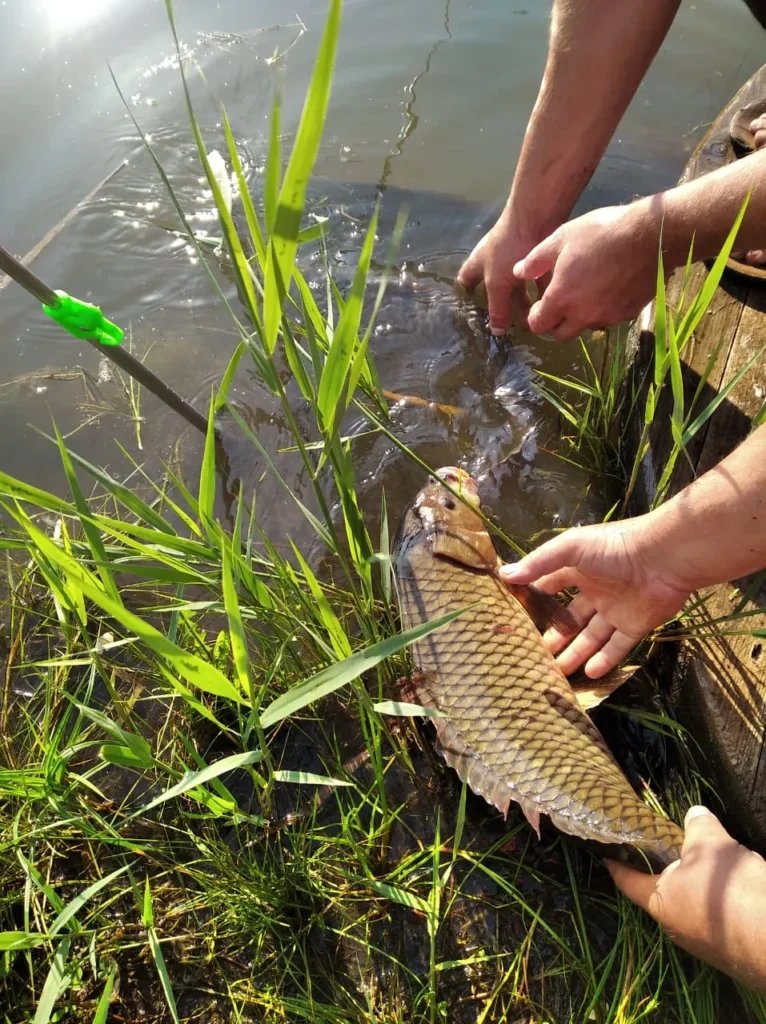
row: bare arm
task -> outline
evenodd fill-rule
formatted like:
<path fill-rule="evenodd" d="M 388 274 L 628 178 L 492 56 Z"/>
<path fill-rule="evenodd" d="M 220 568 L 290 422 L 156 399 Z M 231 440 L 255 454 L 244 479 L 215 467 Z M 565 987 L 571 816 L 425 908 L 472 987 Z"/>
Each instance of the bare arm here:
<path fill-rule="evenodd" d="M 766 424 L 761 426 L 717 466 L 699 478 L 649 516 L 652 522 L 643 543 L 643 559 L 650 558 L 655 565 L 671 564 L 678 583 L 689 590 L 737 579 L 766 567 Z"/>
<path fill-rule="evenodd" d="M 615 129 L 665 37 L 679 7 L 680 0 L 554 0 L 548 56 L 540 91 L 526 133 L 506 210 L 521 237 L 535 244 L 566 220 L 599 161 Z"/>
<path fill-rule="evenodd" d="M 667 32 L 681 0 L 554 0 L 548 56 L 540 92 L 528 125 L 507 205 L 494 228 L 482 239 L 461 269 L 458 280 L 466 287 L 475 288 L 483 279 L 487 291 L 492 332 L 502 334 L 510 327 L 512 301 L 523 322 L 529 305 L 524 286 L 513 273 L 513 266 L 565 220 L 590 177 L 620 119 Z"/>

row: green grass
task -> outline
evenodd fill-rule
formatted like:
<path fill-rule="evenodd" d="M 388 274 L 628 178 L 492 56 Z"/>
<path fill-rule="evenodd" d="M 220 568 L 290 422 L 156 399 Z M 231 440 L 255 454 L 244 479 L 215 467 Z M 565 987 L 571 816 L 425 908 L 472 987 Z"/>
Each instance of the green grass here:
<path fill-rule="evenodd" d="M 277 99 L 263 202 L 250 197 L 225 111 L 222 120 L 229 159 L 239 180 L 246 230 L 240 238 L 212 173 L 190 100 L 190 122 L 214 197 L 245 312 L 229 307 L 240 341 L 211 401 L 209 428 L 198 478 L 193 484 L 173 472 L 132 489 L 82 458 L 54 431 L 69 488 L 68 500 L 0 473 L 7 571 L 0 735 L 0 984 L 3 1022 L 207 1021 L 434 1022 L 713 1022 L 719 976 L 679 954 L 648 918 L 616 894 L 599 862 L 551 829 L 540 845 L 517 814 L 505 825 L 436 761 L 427 731 L 375 709 L 396 696 L 391 683 L 407 668 L 406 645 L 440 621 L 400 635 L 395 621 L 386 504 L 373 524 L 362 515 L 355 488 L 353 443 L 340 432 L 351 407 L 407 453 L 392 429 L 368 347 L 375 316 L 364 314 L 376 219 L 372 217 L 354 279 L 344 296 L 327 277 L 327 307 L 320 308 L 296 261 L 301 245 L 317 233 L 303 228 L 303 208 L 327 109 L 340 21 L 340 0 L 332 1 L 301 123 L 283 172 Z M 260 529 L 253 495 L 238 494 L 232 530 L 216 520 L 216 414 L 241 431 L 323 544 L 325 571 L 317 574 L 296 547 L 287 558 Z M 313 493 L 303 502 L 280 476 L 280 454 L 266 451 L 228 400 L 228 388 L 241 361 L 248 360 L 278 401 Z M 678 817 L 702 787 L 683 731 L 658 709 L 621 712 L 675 752 L 667 787 L 657 798 Z M 606 377 L 578 388 L 589 403 L 579 441 L 598 457 L 624 400 L 618 389 L 628 357 L 616 348 Z M 297 383 L 312 429 L 301 430 L 284 384 Z M 667 342 L 668 375 L 684 344 L 680 327 Z M 675 420 L 681 439 L 695 423 L 683 409 Z M 766 1021 L 763 1003 L 748 995 L 751 1019 Z M 138 426 L 138 395 L 127 393 Z M 173 196 L 192 243 L 198 244 Z"/>

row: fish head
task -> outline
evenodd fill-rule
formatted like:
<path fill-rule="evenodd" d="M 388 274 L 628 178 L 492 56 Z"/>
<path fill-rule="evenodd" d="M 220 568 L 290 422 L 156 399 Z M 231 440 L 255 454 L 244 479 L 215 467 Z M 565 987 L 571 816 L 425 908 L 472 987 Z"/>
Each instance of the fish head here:
<path fill-rule="evenodd" d="M 405 531 L 411 539 L 419 535 L 434 556 L 447 558 L 472 568 L 492 571 L 498 566 L 498 557 L 484 523 L 476 511 L 480 506 L 478 485 L 465 471 L 455 467 L 440 468 L 417 496 L 407 516 Z M 456 493 L 448 490 L 445 483 Z"/>

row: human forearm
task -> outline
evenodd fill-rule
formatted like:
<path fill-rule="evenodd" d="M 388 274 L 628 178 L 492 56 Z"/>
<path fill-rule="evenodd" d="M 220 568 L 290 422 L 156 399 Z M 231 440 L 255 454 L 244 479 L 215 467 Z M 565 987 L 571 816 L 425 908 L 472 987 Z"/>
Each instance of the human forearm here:
<path fill-rule="evenodd" d="M 723 245 L 746 197 L 750 194 L 747 210 L 735 242 L 735 249 L 744 250 L 766 247 L 766 148 L 699 178 L 671 189 L 664 193 L 639 200 L 636 205 L 640 206 L 645 222 L 652 227 L 658 238 L 661 229 L 663 249 L 667 270 L 685 264 L 693 240 L 695 259 L 715 258 Z"/>
<path fill-rule="evenodd" d="M 666 34 L 678 8 L 678 0 L 554 0 L 548 57 L 541 88 L 528 126 L 506 211 L 518 234 L 534 244 L 563 222 L 589 179 L 630 100 Z"/>
<path fill-rule="evenodd" d="M 723 461 L 644 519 L 647 526 L 641 538 L 641 559 L 666 573 L 671 566 L 674 579 L 691 589 L 736 579 L 766 567 L 766 425 L 762 425 Z"/>

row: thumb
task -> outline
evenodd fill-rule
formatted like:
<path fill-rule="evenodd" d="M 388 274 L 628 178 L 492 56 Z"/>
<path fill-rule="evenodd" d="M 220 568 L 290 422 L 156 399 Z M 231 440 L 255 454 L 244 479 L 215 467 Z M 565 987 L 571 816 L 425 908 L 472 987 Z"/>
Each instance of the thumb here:
<path fill-rule="evenodd" d="M 685 837 L 682 849 L 682 858 L 687 855 L 698 846 L 712 842 L 735 842 L 723 827 L 715 815 L 704 806 L 692 806 L 685 816 Z"/>
<path fill-rule="evenodd" d="M 523 281 L 536 280 L 552 270 L 558 256 L 558 240 L 555 234 L 545 239 L 529 252 L 527 256 L 515 264 L 513 270 L 514 276 Z"/>
<path fill-rule="evenodd" d="M 574 528 L 548 541 L 517 562 L 502 566 L 499 572 L 508 581 L 520 584 L 529 583 L 567 566 L 577 566 L 582 553 L 582 530 Z"/>

